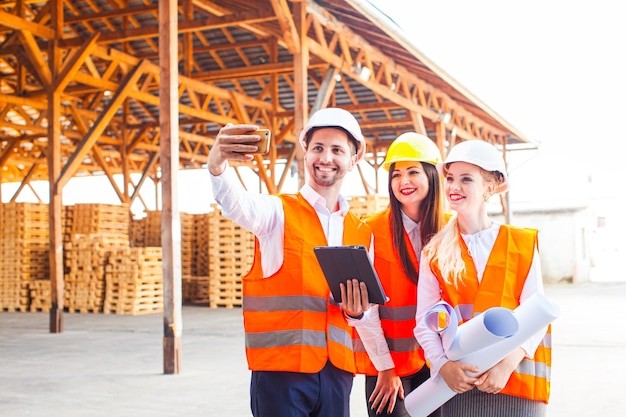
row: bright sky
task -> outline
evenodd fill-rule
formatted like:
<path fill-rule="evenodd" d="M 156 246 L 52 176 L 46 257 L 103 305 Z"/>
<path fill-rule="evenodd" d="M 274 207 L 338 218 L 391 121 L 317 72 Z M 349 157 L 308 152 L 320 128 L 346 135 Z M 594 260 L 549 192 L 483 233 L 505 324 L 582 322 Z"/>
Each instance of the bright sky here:
<path fill-rule="evenodd" d="M 409 0 L 370 0 L 400 25 L 417 49 L 526 136 L 541 143 L 539 155 L 522 164 L 532 155 L 511 159 L 512 200 L 550 200 L 569 205 L 588 198 L 616 197 L 614 188 L 601 184 L 610 179 L 609 172 L 620 159 L 615 147 L 626 139 L 621 126 L 626 108 L 626 53 L 622 44 L 626 38 L 626 29 L 621 3 L 610 0 L 585 1 L 577 0 L 526 0 L 522 2 L 508 2 L 496 0 L 445 0 L 439 1 Z M 620 197 L 625 198 L 626 194 L 621 186 Z"/>

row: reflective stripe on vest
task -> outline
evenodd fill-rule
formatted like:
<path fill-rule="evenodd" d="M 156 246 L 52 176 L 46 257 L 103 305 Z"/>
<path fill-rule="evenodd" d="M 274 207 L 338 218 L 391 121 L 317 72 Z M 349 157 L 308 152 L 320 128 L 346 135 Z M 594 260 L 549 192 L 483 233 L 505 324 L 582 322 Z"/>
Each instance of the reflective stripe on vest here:
<path fill-rule="evenodd" d="M 306 310 L 314 312 L 320 312 L 325 313 L 327 299 L 321 297 L 303 296 L 243 296 L 243 304 L 247 311 L 279 311 L 302 310 Z"/>
<path fill-rule="evenodd" d="M 415 319 L 416 313 L 416 305 L 405 306 L 397 307 L 390 307 L 382 304 L 379 308 L 379 314 L 381 319 L 385 319 L 389 320 L 400 321 Z"/>
<path fill-rule="evenodd" d="M 247 348 L 264 348 L 284 346 L 303 345 L 322 347 L 326 347 L 326 336 L 324 331 L 292 330 L 285 331 L 265 332 L 256 334 L 252 333 L 246 333 L 245 338 L 245 344 Z"/>
<path fill-rule="evenodd" d="M 278 271 L 270 277 L 263 277 L 258 239 L 255 243 L 255 255 L 251 270 L 243 279 L 243 310 L 246 341 L 246 353 L 249 369 L 256 370 L 315 373 L 322 369 L 329 360 L 338 368 L 351 372 L 356 371 L 353 347 L 354 329 L 347 324 L 339 306 L 330 302 L 330 292 L 314 254 L 313 247 L 327 245 L 327 241 L 315 210 L 299 195 L 281 195 L 285 216 L 284 260 Z M 371 234 L 369 227 L 349 212 L 344 219 L 343 244 L 370 246 Z"/>
<path fill-rule="evenodd" d="M 482 280 L 478 282 L 477 274 L 473 261 L 463 240 L 459 237 L 466 268 L 466 272 L 458 290 L 451 284 L 447 284 L 441 275 L 436 262 L 431 263 L 431 268 L 438 280 L 442 293 L 442 299 L 452 305 L 464 322 L 494 306 L 499 306 L 514 309 L 518 306 L 523 286 L 531 266 L 534 252 L 537 247 L 537 231 L 533 229 L 524 229 L 502 224 L 489 257 Z M 526 358 L 520 363 L 509 379 L 502 393 L 544 402 L 548 402 L 550 391 L 551 361 L 551 326 L 548 326 L 547 332 L 532 359 Z"/>

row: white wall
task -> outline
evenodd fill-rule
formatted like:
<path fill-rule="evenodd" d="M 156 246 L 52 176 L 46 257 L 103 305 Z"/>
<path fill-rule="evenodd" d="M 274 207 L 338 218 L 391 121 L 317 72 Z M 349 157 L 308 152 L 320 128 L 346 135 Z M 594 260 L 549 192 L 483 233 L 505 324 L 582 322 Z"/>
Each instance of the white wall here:
<path fill-rule="evenodd" d="M 590 208 L 555 209 L 523 212 L 513 212 L 510 223 L 517 226 L 535 228 L 539 230 L 539 245 L 543 278 L 545 283 L 570 282 L 589 282 L 591 275 L 591 239 L 593 223 L 593 219 Z M 503 221 L 502 216 L 493 216 L 499 221 Z"/>

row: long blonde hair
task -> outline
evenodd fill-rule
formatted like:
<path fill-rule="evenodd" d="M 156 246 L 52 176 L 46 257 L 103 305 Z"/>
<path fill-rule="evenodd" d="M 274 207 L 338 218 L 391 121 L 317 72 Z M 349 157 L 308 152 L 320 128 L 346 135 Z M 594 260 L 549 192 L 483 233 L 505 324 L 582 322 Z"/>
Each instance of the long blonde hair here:
<path fill-rule="evenodd" d="M 446 283 L 449 284 L 453 283 L 456 289 L 462 283 L 466 270 L 466 266 L 462 256 L 461 248 L 463 244 L 459 229 L 457 216 L 455 215 L 449 221 L 430 241 L 423 249 L 422 256 L 422 261 L 427 263 L 436 262 L 440 273 Z M 484 180 L 498 185 L 502 183 L 503 179 L 502 174 L 496 171 L 488 171 L 478 167 Z M 444 169 L 444 174 L 447 173 L 448 164 Z"/>
<path fill-rule="evenodd" d="M 455 215 L 449 221 L 438 233 L 433 236 L 428 244 L 423 248 L 422 257 L 422 262 L 430 263 L 436 262 L 441 275 L 446 283 L 453 283 L 456 289 L 463 278 L 466 268 L 461 252 L 461 246 L 457 215 Z"/>

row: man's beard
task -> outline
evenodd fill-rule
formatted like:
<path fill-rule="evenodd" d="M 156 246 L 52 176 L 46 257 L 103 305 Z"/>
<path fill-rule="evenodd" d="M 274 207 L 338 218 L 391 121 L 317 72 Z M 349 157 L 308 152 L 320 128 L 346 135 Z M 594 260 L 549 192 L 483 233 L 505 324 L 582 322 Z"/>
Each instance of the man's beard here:
<path fill-rule="evenodd" d="M 343 177 L 344 171 L 337 167 L 338 166 L 333 165 L 332 167 L 337 169 L 335 171 L 326 173 L 322 173 L 313 167 L 313 179 L 315 183 L 319 186 L 325 187 L 329 187 L 334 185 Z"/>

